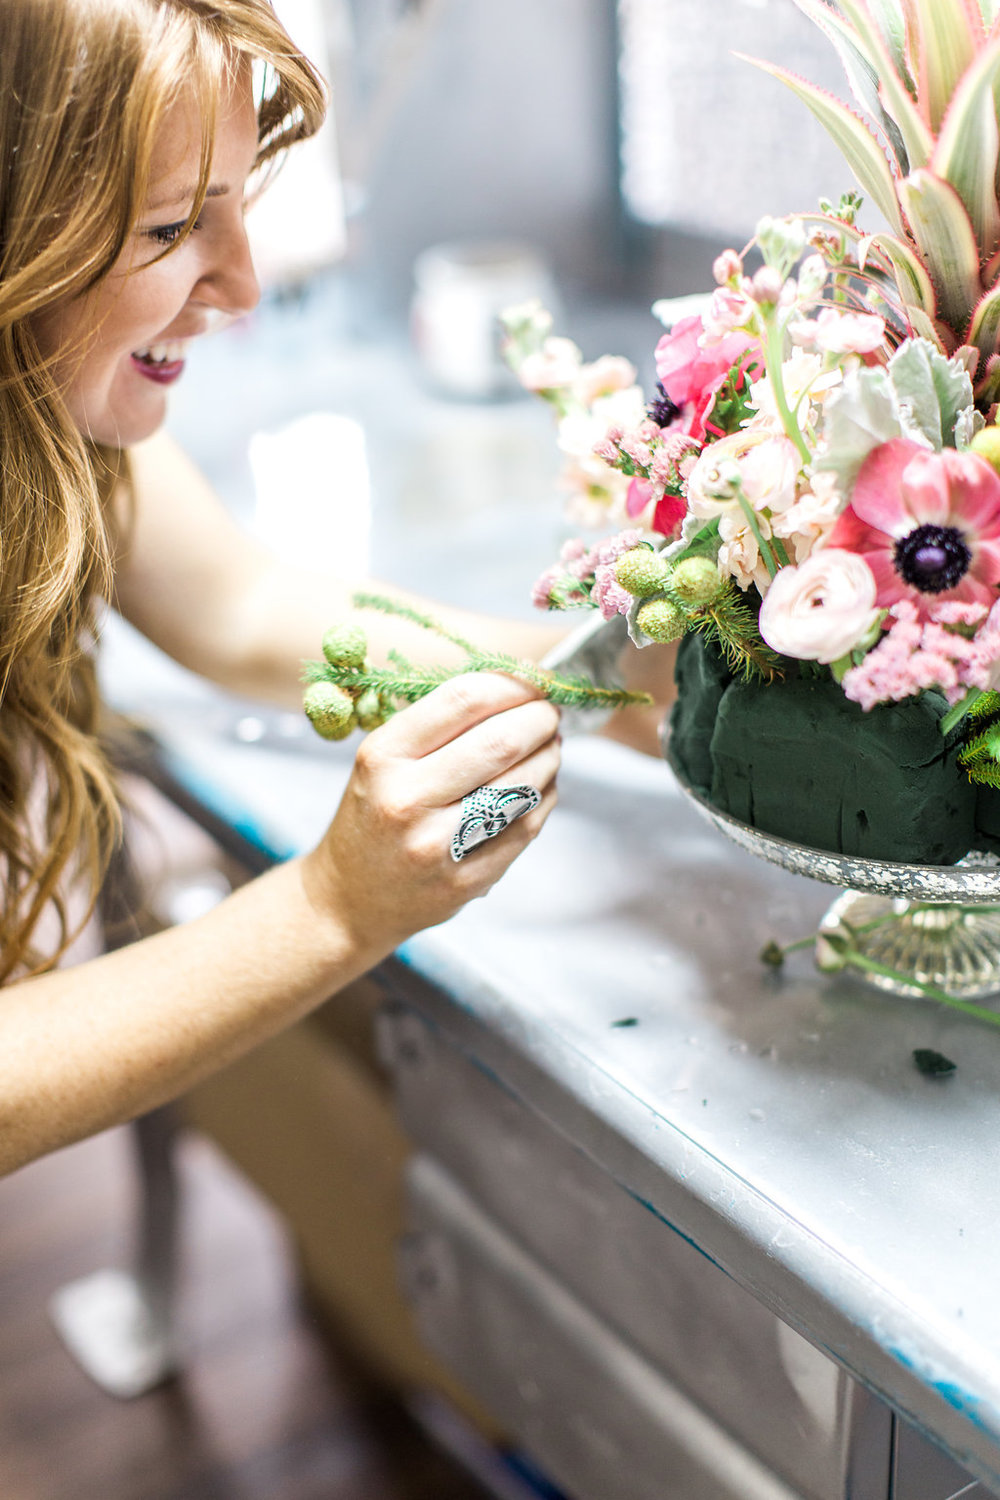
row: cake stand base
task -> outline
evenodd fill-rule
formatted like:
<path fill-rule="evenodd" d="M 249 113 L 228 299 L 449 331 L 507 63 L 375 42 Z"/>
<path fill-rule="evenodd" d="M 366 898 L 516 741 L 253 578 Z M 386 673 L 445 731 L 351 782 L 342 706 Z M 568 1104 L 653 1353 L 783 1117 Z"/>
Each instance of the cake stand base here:
<path fill-rule="evenodd" d="M 831 905 L 820 925 L 820 933 L 848 932 L 856 949 L 865 957 L 898 972 L 899 979 L 867 971 L 865 980 L 883 990 L 907 997 L 921 997 L 921 991 L 901 978 L 906 975 L 921 983 L 935 985 L 956 998 L 969 999 L 1000 994 L 1000 907 L 993 906 L 915 902 L 848 890 Z"/>

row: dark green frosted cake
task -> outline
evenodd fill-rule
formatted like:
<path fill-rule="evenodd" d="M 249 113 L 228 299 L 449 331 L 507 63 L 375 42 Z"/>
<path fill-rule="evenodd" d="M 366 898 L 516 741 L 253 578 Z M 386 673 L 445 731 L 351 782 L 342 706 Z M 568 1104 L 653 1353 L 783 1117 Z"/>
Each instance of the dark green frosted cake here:
<path fill-rule="evenodd" d="M 798 664 L 789 661 L 787 678 L 767 685 L 733 680 L 718 649 L 699 635 L 689 634 L 679 646 L 677 670 L 678 698 L 671 717 L 671 754 L 688 781 L 718 809 L 765 832 L 813 847 L 853 856 L 925 864 L 949 864 L 992 840 L 977 833 L 977 790 L 957 763 L 955 742 L 943 738 L 937 725 L 948 707 L 943 697 L 933 692 L 865 712 L 829 678 L 798 676 Z M 1000 833 L 1000 806 L 980 798 L 982 821 L 994 836 Z"/>

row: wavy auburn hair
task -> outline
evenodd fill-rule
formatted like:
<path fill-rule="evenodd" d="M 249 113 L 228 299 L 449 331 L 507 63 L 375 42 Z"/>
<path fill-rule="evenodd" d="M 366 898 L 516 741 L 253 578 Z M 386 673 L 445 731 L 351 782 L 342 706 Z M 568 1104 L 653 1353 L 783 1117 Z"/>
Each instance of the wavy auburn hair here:
<path fill-rule="evenodd" d="M 148 194 L 152 148 L 167 112 L 182 93 L 197 100 L 203 122 L 200 184 L 186 229 L 197 220 L 208 184 L 218 100 L 234 69 L 253 61 L 258 97 L 258 166 L 317 130 L 326 107 L 322 82 L 279 25 L 268 0 L 0 0 L 0 884 L 0 981 L 52 967 L 73 936 L 61 893 L 69 879 L 86 879 L 93 903 L 121 825 L 114 781 L 98 736 L 98 699 L 92 653 L 96 610 L 110 595 L 112 570 L 107 511 L 113 491 L 129 479 L 126 455 L 88 443 L 74 425 L 32 331 L 39 313 L 97 287 L 129 244 Z M 41 953 L 32 939 L 40 916 L 50 906 L 58 914 L 60 934 L 53 952 Z M 44 811 L 34 820 L 29 805 L 44 790 Z"/>

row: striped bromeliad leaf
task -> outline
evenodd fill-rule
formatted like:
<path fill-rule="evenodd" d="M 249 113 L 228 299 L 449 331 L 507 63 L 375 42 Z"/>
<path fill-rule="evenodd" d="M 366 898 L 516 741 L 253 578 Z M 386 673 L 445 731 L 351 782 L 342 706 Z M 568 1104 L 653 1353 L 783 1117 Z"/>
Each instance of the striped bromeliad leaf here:
<path fill-rule="evenodd" d="M 890 232 L 873 235 L 867 244 L 891 269 L 904 325 L 934 339 L 947 354 L 968 343 L 979 350 L 981 377 L 1000 347 L 1000 0 L 794 0 L 802 12 L 822 30 L 841 56 L 856 108 L 783 68 L 760 62 L 756 64 L 783 82 L 807 104 L 837 143 L 860 186 L 888 222 Z"/>

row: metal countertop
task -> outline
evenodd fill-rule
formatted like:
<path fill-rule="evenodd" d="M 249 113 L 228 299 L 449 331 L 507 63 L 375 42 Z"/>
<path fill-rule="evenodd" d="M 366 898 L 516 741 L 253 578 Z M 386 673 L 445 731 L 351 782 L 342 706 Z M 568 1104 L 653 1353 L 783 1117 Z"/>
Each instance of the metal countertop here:
<path fill-rule="evenodd" d="M 603 740 L 584 737 L 567 742 L 558 809 L 541 837 L 487 898 L 406 944 L 398 956 L 422 991 L 421 1006 L 461 1046 L 724 1269 L 988 1480 L 1000 1479 L 1000 1299 L 996 1291 L 997 1158 L 1000 1129 L 1000 1035 L 926 1002 L 894 999 L 849 978 L 817 975 L 807 951 L 775 973 L 758 961 L 764 942 L 805 936 L 831 900 L 832 890 L 764 864 L 727 844 L 682 797 L 667 767 Z M 351 748 L 302 741 L 293 722 L 256 745 L 238 743 L 232 711 L 205 702 L 149 716 L 174 775 L 278 856 L 306 847 L 322 830 L 346 777 Z M 935 1047 L 958 1065 L 948 1079 L 927 1079 L 911 1061 L 916 1047 Z"/>

